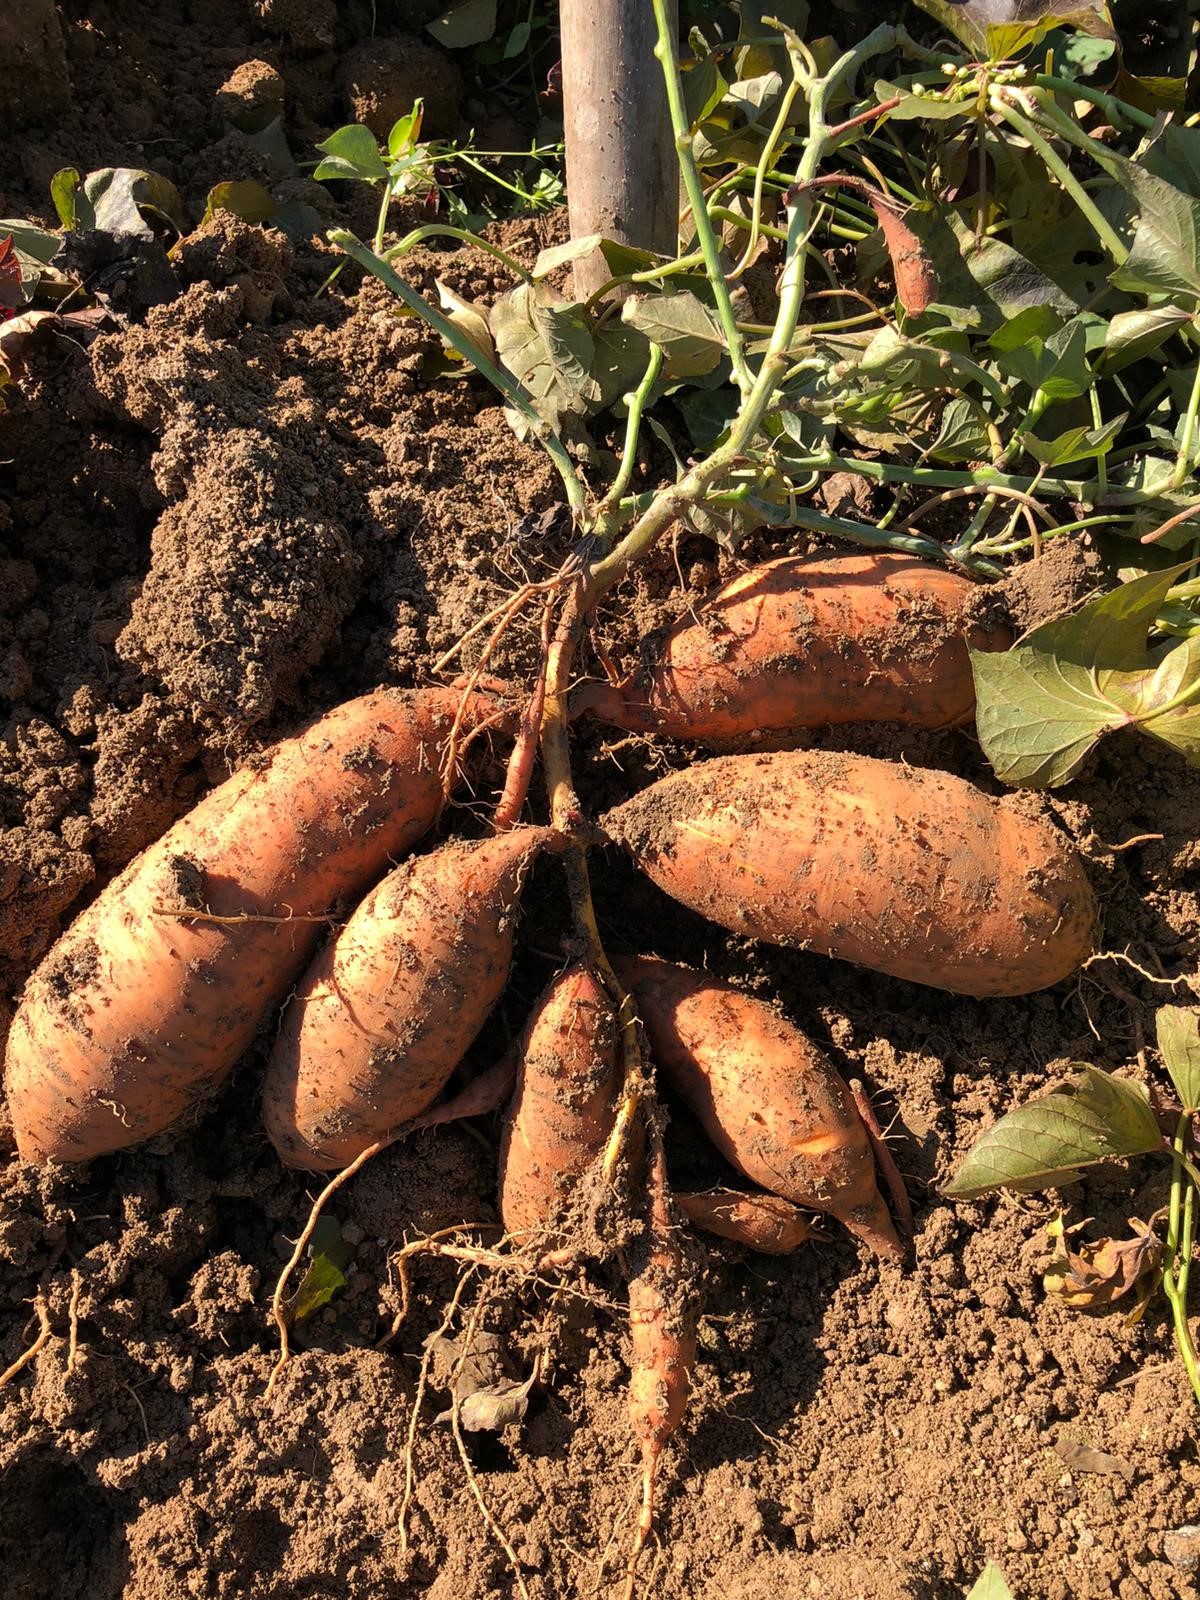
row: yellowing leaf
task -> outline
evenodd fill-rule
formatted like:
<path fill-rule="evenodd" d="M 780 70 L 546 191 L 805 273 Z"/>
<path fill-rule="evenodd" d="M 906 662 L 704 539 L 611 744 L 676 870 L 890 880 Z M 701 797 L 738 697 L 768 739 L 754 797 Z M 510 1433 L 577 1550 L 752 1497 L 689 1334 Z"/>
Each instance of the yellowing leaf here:
<path fill-rule="evenodd" d="M 999 1568 L 990 1562 L 966 1596 L 966 1600 L 1014 1600 L 1012 1592 Z"/>
<path fill-rule="evenodd" d="M 479 353 L 491 362 L 496 360 L 496 348 L 485 315 L 438 279 L 436 284 L 442 309 L 447 313 L 448 319 Z"/>
<path fill-rule="evenodd" d="M 252 224 L 260 224 L 271 220 L 276 215 L 276 202 L 266 187 L 254 180 L 220 182 L 209 191 L 202 223 L 208 222 L 217 211 L 227 211 Z"/>

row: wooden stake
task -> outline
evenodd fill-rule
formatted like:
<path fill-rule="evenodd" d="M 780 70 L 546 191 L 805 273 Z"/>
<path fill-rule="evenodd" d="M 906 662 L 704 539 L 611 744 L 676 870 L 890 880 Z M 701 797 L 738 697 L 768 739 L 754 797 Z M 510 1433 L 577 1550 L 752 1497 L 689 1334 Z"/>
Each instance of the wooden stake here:
<path fill-rule="evenodd" d="M 560 11 L 567 183 L 572 238 L 597 233 L 624 243 L 673 255 L 675 251 L 679 208 L 679 182 L 665 88 L 655 53 L 656 29 L 650 0 L 561 0 Z M 598 250 L 574 265 L 574 293 L 586 300 L 613 276 Z"/>

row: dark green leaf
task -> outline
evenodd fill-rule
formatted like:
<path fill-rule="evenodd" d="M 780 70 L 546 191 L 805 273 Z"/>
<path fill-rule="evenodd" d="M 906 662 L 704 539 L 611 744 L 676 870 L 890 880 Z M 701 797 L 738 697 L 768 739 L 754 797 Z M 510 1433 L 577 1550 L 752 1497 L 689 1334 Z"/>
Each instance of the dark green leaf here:
<path fill-rule="evenodd" d="M 454 6 L 426 25 L 426 31 L 444 48 L 461 49 L 480 44 L 492 38 L 496 30 L 497 16 L 497 0 L 464 0 L 461 4 Z"/>
<path fill-rule="evenodd" d="M 676 402 L 684 418 L 693 446 L 706 451 L 713 448 L 729 427 L 739 407 L 739 394 L 729 384 L 713 390 L 687 389 L 676 397 Z"/>
<path fill-rule="evenodd" d="M 943 410 L 939 432 L 929 448 L 930 455 L 937 460 L 950 463 L 968 462 L 987 459 L 992 451 L 986 424 L 986 415 L 978 403 L 963 396 L 950 400 Z"/>
<path fill-rule="evenodd" d="M 1192 320 L 1192 314 L 1189 310 L 1167 305 L 1116 313 L 1108 323 L 1098 369 L 1107 376 L 1154 352 L 1178 329 Z"/>
<path fill-rule="evenodd" d="M 388 179 L 388 170 L 381 156 L 373 133 L 366 126 L 356 124 L 343 126 L 317 147 L 326 156 L 315 169 L 314 176 L 317 180 L 338 179 L 355 179 L 373 183 Z"/>
<path fill-rule="evenodd" d="M 1177 296 L 1193 306 L 1200 297 L 1200 202 L 1146 168 L 1112 150 L 1097 146 L 1096 160 L 1112 175 L 1137 206 L 1137 217 L 1128 259 L 1112 273 L 1110 281 L 1118 288 Z"/>
<path fill-rule="evenodd" d="M 1145 1092 L 1140 1087 L 1089 1066 L 1081 1066 L 1081 1076 L 1064 1089 L 1013 1109 L 978 1139 L 944 1192 L 954 1198 L 973 1199 L 1005 1187 L 1031 1191 L 1061 1186 L 1076 1180 L 1081 1169 L 1111 1159 L 1147 1153 L 1163 1149 L 1163 1138 Z"/>
<path fill-rule="evenodd" d="M 1200 1108 L 1200 1014 L 1194 1009 L 1164 1005 L 1156 1013 L 1156 1026 L 1158 1046 L 1184 1109 L 1194 1111 Z"/>
<path fill-rule="evenodd" d="M 1127 420 L 1126 413 L 1096 429 L 1080 425 L 1062 432 L 1054 440 L 1046 441 L 1028 432 L 1020 434 L 1022 446 L 1045 468 L 1054 469 L 1106 454 Z"/>
<path fill-rule="evenodd" d="M 1053 788 L 1071 779 L 1102 735 L 1114 729 L 1133 725 L 1179 750 L 1189 760 L 1200 758 L 1200 634 L 1149 651 L 1146 637 L 1171 586 L 1187 568 L 1180 566 L 1144 576 L 1092 601 L 1070 615 L 1042 624 L 1008 651 L 991 655 L 972 652 L 977 698 L 977 727 L 983 750 L 1004 783 Z"/>
<path fill-rule="evenodd" d="M 684 62 L 681 69 L 685 106 L 691 127 L 695 128 L 709 117 L 724 97 L 728 89 L 728 82 L 720 73 L 715 58 L 709 53 L 691 62 Z"/>
<path fill-rule="evenodd" d="M 502 55 L 502 60 L 510 60 L 516 58 L 527 48 L 531 33 L 531 23 L 527 20 L 522 20 L 515 25 L 508 36 Z"/>
<path fill-rule="evenodd" d="M 1059 321 L 1050 307 L 1030 307 L 988 341 L 996 352 L 996 361 L 1001 371 L 1024 382 L 1044 404 L 1077 398 L 1087 392 L 1095 380 L 1087 362 L 1087 329 L 1078 317 L 1061 326 L 1051 326 Z"/>

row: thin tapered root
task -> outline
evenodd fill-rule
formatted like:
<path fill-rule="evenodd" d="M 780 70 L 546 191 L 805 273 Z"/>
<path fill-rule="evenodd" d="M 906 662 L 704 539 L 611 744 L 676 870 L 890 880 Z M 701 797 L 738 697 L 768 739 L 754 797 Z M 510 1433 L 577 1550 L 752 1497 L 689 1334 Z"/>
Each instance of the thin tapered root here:
<path fill-rule="evenodd" d="M 661 1447 L 650 1444 L 644 1447 L 641 1507 L 634 1531 L 626 1567 L 622 1600 L 633 1600 L 635 1590 L 637 1569 L 643 1552 L 653 1530 L 655 1510 L 658 1468 L 661 1455 Z"/>
<path fill-rule="evenodd" d="M 504 788 L 493 818 L 493 824 L 497 832 L 505 831 L 515 826 L 528 796 L 538 749 L 546 690 L 546 681 L 553 603 L 549 600 L 543 609 L 540 666 L 534 689 L 528 702 L 508 764 Z"/>
<path fill-rule="evenodd" d="M 272 1299 L 272 1315 L 279 1333 L 280 1344 L 279 1355 L 268 1380 L 265 1394 L 269 1397 L 273 1391 L 277 1380 L 290 1355 L 289 1331 L 284 1309 L 287 1286 L 311 1239 L 324 1206 L 336 1191 L 392 1140 L 380 1140 L 368 1146 L 346 1167 L 332 1178 L 313 1203 L 308 1219 L 277 1282 Z"/>
<path fill-rule="evenodd" d="M 48 1308 L 44 1293 L 39 1293 L 35 1303 L 35 1309 L 39 1324 L 39 1332 L 33 1341 L 0 1376 L 0 1388 L 4 1387 L 28 1365 L 33 1362 L 40 1351 L 49 1342 L 52 1335 Z"/>

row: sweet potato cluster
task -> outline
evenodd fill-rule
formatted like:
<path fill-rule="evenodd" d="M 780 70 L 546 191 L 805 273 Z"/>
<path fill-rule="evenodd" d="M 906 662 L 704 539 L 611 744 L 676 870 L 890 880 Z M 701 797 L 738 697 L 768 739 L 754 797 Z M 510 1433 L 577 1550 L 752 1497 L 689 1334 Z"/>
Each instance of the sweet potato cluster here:
<path fill-rule="evenodd" d="M 521 889 L 536 856 L 563 843 L 551 827 L 525 825 L 412 853 L 437 820 L 478 729 L 513 729 L 514 714 L 491 692 L 381 690 L 339 707 L 229 778 L 118 876 L 73 923 L 29 981 L 7 1043 L 6 1090 L 23 1159 L 79 1163 L 155 1136 L 209 1101 L 262 1027 L 283 1008 L 262 1088 L 265 1129 L 284 1163 L 312 1171 L 338 1170 L 433 1108 L 508 982 Z M 601 827 L 667 894 L 738 935 L 806 949 L 962 995 L 1022 995 L 1065 979 L 1094 949 L 1097 908 L 1079 857 L 1055 827 L 948 774 L 846 754 L 786 749 L 798 730 L 858 719 L 941 727 L 970 721 L 974 701 L 968 647 L 1004 648 L 1008 635 L 970 621 L 972 585 L 943 570 L 892 554 L 784 559 L 746 572 L 664 637 L 652 639 L 628 680 L 585 688 L 572 712 L 727 752 L 679 769 L 609 812 Z M 672 1210 L 656 1125 L 643 1152 L 648 1247 L 630 1285 L 634 1428 L 652 1461 L 684 1408 L 695 1333 L 669 1288 L 681 1269 L 678 1218 L 761 1251 L 791 1251 L 810 1234 L 812 1212 L 830 1213 L 883 1257 L 903 1252 L 878 1188 L 869 1133 L 833 1064 L 776 1008 L 708 975 L 641 954 L 575 960 L 553 979 L 523 1030 L 500 1156 L 500 1208 L 507 1232 L 546 1259 L 571 1246 L 581 1191 L 606 1173 L 629 1096 L 628 1028 L 636 1015 L 643 1049 L 750 1188 L 675 1195 Z"/>

